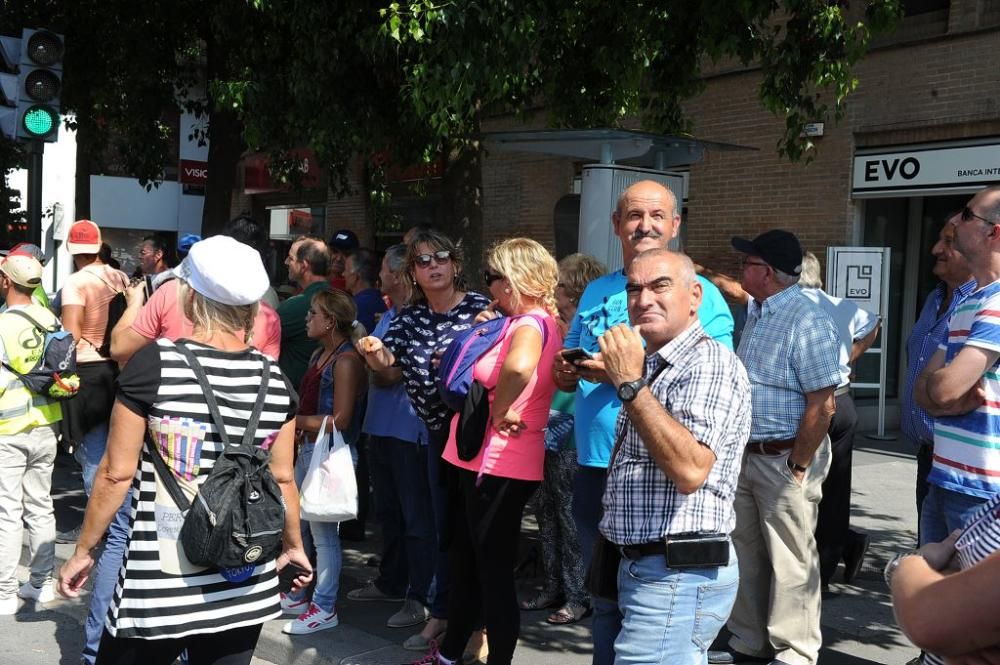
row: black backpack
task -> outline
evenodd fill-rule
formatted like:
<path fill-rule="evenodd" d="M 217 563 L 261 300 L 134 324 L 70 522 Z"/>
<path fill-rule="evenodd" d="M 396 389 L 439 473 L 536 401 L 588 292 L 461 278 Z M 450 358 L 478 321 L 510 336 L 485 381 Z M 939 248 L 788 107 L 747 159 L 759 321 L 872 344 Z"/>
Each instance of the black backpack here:
<path fill-rule="evenodd" d="M 281 492 L 269 468 L 270 451 L 252 444 L 263 408 L 270 373 L 270 360 L 263 356 L 263 374 L 256 402 L 239 445 L 231 445 L 213 391 L 196 356 L 179 341 L 175 347 L 186 359 L 204 393 L 209 412 L 225 448 L 200 487 L 194 502 L 189 502 L 149 436 L 145 439 L 157 472 L 177 506 L 186 515 L 178 537 L 186 556 L 194 565 L 224 569 L 258 565 L 277 558 L 281 551 L 285 517 L 284 503 Z"/>
<path fill-rule="evenodd" d="M 98 354 L 103 358 L 111 358 L 111 343 L 113 330 L 123 315 L 127 308 L 127 300 L 124 287 L 121 291 L 97 273 L 91 272 L 90 274 L 96 277 L 115 293 L 108 305 L 108 313 L 104 335 L 99 346 L 95 345 Z"/>

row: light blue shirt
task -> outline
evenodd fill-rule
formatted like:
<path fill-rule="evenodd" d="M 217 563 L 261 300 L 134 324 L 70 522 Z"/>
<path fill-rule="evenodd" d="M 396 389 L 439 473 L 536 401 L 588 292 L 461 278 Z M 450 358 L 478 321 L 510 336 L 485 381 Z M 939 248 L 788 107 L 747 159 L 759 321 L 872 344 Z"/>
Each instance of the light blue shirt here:
<path fill-rule="evenodd" d="M 907 366 L 904 388 L 900 395 L 901 406 L 900 413 L 900 427 L 906 437 L 917 444 L 932 445 L 933 439 L 934 419 L 915 402 L 913 387 L 917 379 L 940 345 L 946 341 L 949 321 L 957 305 L 963 301 L 966 296 L 976 290 L 976 280 L 971 279 L 955 289 L 948 307 L 942 314 L 938 314 L 945 295 L 945 284 L 939 284 L 928 296 L 906 342 Z"/>
<path fill-rule="evenodd" d="M 800 288 L 803 294 L 827 313 L 834 320 L 839 342 L 839 361 L 841 376 L 839 387 L 849 385 L 851 372 L 850 359 L 854 342 L 862 340 L 874 329 L 879 320 L 878 316 L 860 307 L 852 301 L 829 295 L 821 289 L 813 288 Z"/>
<path fill-rule="evenodd" d="M 839 346 L 835 323 L 831 317 L 803 294 L 797 285 L 793 285 L 759 303 L 752 299 L 748 308 L 748 316 L 737 353 L 746 368 L 751 384 L 752 406 L 751 442 L 786 440 L 796 436 L 806 404 L 805 394 L 840 385 Z"/>
<path fill-rule="evenodd" d="M 373 385 L 369 388 L 367 409 L 362 429 L 366 433 L 373 436 L 390 437 L 427 446 L 428 434 L 424 422 L 417 416 L 402 381 L 387 387 L 377 387 Z M 397 312 L 397 308 L 393 308 L 383 313 L 372 334 L 380 339 L 384 336 Z"/>
<path fill-rule="evenodd" d="M 581 379 L 577 385 L 575 405 L 575 437 L 579 464 L 583 466 L 607 468 L 615 436 L 616 420 L 621 407 L 614 385 L 586 381 Z M 564 348 L 581 347 L 593 353 L 599 352 L 598 338 L 608 329 L 622 323 L 629 324 L 625 287 L 627 280 L 623 271 L 617 271 L 592 281 L 582 294 L 578 308 L 564 343 Z M 729 308 L 718 289 L 699 274 L 698 279 L 703 288 L 703 298 L 698 313 L 699 321 L 707 334 L 732 350 L 733 319 Z"/>

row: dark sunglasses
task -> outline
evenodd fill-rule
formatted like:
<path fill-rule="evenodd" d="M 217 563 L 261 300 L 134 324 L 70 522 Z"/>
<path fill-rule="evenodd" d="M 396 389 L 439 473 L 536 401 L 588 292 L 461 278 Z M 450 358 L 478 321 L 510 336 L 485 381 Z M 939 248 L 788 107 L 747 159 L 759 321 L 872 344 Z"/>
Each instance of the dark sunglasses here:
<path fill-rule="evenodd" d="M 487 287 L 490 287 L 495 280 L 503 279 L 503 275 L 493 272 L 488 269 L 484 271 L 483 276 L 484 282 Z"/>
<path fill-rule="evenodd" d="M 420 254 L 415 257 L 415 264 L 420 267 L 425 268 L 429 267 L 433 261 L 439 265 L 445 264 L 451 261 L 452 255 L 450 251 L 446 250 L 438 250 L 437 252 L 431 253 Z"/>
<path fill-rule="evenodd" d="M 960 217 L 963 222 L 967 222 L 973 219 L 977 219 L 991 225 L 996 223 L 976 214 L 966 205 L 960 212 Z"/>

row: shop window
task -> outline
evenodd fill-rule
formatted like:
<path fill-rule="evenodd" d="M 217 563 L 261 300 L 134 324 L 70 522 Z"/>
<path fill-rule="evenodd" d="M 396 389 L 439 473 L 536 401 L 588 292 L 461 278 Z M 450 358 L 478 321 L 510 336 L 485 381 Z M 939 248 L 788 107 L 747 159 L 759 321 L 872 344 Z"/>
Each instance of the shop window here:
<path fill-rule="evenodd" d="M 950 0 L 903 0 L 902 4 L 903 12 L 903 19 L 899 21 L 894 32 L 877 38 L 873 43 L 873 47 L 886 46 L 946 34 L 948 30 Z"/>
<path fill-rule="evenodd" d="M 943 11 L 947 12 L 951 0 L 904 0 L 903 7 L 904 16 L 909 17 L 934 12 Z"/>
<path fill-rule="evenodd" d="M 995 26 L 1000 24 L 1000 0 L 981 0 L 979 6 L 980 10 L 979 21 L 979 27 Z"/>

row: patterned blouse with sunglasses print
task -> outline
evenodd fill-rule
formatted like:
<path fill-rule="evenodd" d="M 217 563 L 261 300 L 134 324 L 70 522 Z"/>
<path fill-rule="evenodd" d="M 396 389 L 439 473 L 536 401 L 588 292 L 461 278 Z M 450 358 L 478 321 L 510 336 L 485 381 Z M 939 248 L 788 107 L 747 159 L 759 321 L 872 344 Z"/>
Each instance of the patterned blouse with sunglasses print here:
<path fill-rule="evenodd" d="M 473 325 L 475 317 L 489 305 L 490 300 L 477 293 L 470 292 L 449 312 L 436 313 L 425 303 L 412 305 L 402 310 L 393 320 L 383 340 L 384 345 L 392 352 L 402 371 L 404 384 L 414 408 L 429 430 L 440 430 L 448 425 L 451 412 L 440 399 L 435 382 L 436 371 L 431 362 L 435 353 L 444 351 L 458 332 L 465 330 Z"/>

